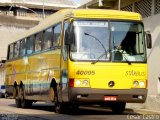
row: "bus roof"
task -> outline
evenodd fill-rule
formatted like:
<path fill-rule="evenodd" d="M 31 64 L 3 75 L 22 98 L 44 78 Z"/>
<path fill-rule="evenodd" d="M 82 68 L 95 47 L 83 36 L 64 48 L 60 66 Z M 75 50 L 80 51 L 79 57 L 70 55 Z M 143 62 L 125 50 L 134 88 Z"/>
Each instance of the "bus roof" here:
<path fill-rule="evenodd" d="M 76 9 L 72 11 L 72 13 L 74 17 L 83 18 L 100 18 L 115 19 L 119 19 L 134 20 L 141 20 L 141 18 L 140 14 L 132 12 L 122 11 L 116 10 L 112 10 L 96 9 Z"/>
<path fill-rule="evenodd" d="M 137 13 L 124 11 L 112 10 L 96 9 L 63 9 L 65 10 L 61 10 L 55 13 L 43 20 L 36 26 L 27 31 L 24 32 L 24 33 L 17 36 L 14 41 L 16 41 L 27 37 L 31 35 L 41 31 L 49 27 L 50 27 L 55 24 L 60 22 L 61 21 L 65 18 L 71 17 L 78 18 L 86 18 L 103 19 L 107 19 L 124 20 L 133 20 L 140 21 L 142 20 L 141 15 Z"/>

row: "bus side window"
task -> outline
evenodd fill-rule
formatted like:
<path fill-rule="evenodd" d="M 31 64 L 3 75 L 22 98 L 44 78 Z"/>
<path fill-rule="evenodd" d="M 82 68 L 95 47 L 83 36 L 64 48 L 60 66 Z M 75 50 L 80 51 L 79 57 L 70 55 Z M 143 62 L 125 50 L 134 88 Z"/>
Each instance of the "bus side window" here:
<path fill-rule="evenodd" d="M 13 57 L 13 45 L 15 44 L 10 44 L 9 47 L 9 59 L 10 61 Z"/>
<path fill-rule="evenodd" d="M 15 43 L 14 44 L 14 58 L 17 58 L 19 55 L 20 42 L 19 41 Z"/>
<path fill-rule="evenodd" d="M 62 23 L 58 24 L 54 27 L 54 36 L 53 43 L 53 47 L 59 46 L 60 38 L 61 28 L 61 24 Z"/>
<path fill-rule="evenodd" d="M 23 40 L 20 41 L 20 56 L 24 56 L 26 51 L 26 46 L 25 48 L 26 44 L 25 46 L 26 42 L 24 38 Z"/>
<path fill-rule="evenodd" d="M 44 50 L 47 49 L 51 48 L 51 44 L 52 36 L 53 32 L 52 34 L 52 28 L 49 28 L 45 30 L 44 33 L 44 37 L 43 48 Z"/>
<path fill-rule="evenodd" d="M 27 54 L 32 54 L 34 50 L 33 43 L 33 42 L 35 38 L 35 36 L 33 34 L 32 36 L 28 37 L 26 42 L 27 50 Z"/>
<path fill-rule="evenodd" d="M 42 50 L 42 46 L 43 36 L 43 32 L 38 33 L 36 34 L 35 45 L 35 52 L 40 51 Z"/>

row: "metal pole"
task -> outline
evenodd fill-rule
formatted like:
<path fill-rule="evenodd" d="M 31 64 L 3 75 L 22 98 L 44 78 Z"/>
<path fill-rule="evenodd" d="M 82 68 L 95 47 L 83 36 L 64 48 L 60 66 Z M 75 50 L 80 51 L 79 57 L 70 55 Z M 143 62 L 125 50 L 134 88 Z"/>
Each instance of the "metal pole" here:
<path fill-rule="evenodd" d="M 102 0 L 99 0 L 99 6 L 103 6 Z"/>
<path fill-rule="evenodd" d="M 44 7 L 44 0 L 43 1 L 43 20 L 45 18 L 45 14 Z"/>
<path fill-rule="evenodd" d="M 121 8 L 121 0 L 118 0 L 118 10 L 122 9 Z"/>

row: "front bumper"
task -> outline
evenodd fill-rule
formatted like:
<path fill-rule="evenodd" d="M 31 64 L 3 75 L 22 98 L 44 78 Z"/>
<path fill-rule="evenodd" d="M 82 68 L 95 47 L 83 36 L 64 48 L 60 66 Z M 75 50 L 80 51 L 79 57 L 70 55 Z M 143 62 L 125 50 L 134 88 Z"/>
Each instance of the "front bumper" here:
<path fill-rule="evenodd" d="M 147 89 L 134 89 L 118 90 L 110 90 L 100 89 L 84 88 L 70 88 L 69 97 L 70 101 L 81 102 L 95 102 L 93 103 L 105 102 L 104 100 L 104 96 L 117 96 L 117 100 L 115 101 L 119 102 L 123 102 L 136 103 L 144 103 L 146 99 L 147 95 Z"/>

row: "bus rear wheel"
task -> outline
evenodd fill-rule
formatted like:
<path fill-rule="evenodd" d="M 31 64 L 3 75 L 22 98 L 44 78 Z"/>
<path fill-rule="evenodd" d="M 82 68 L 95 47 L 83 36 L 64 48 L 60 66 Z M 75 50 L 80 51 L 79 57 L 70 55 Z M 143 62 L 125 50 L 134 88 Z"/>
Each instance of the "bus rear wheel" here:
<path fill-rule="evenodd" d="M 113 113 L 118 114 L 122 114 L 124 112 L 126 104 L 125 102 L 120 102 L 112 104 L 111 108 Z"/>
<path fill-rule="evenodd" d="M 22 86 L 19 91 L 20 97 L 21 107 L 24 108 L 28 108 L 32 106 L 33 101 L 29 100 L 27 100 L 25 99 L 25 95 L 24 86 Z"/>
<path fill-rule="evenodd" d="M 18 87 L 14 87 L 13 94 L 14 99 L 15 97 L 15 103 L 17 108 L 20 108 L 21 106 L 21 101 L 19 95 Z"/>

